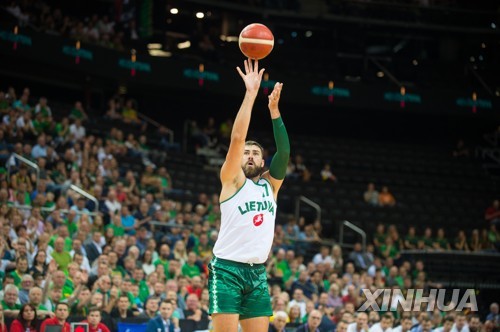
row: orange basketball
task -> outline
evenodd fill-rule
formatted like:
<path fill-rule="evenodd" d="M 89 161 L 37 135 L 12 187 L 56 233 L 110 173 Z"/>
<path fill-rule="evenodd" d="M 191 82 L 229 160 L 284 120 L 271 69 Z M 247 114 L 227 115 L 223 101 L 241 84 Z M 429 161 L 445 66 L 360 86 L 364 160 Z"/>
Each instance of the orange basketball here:
<path fill-rule="evenodd" d="M 265 25 L 257 23 L 253 23 L 245 27 L 241 32 L 239 38 L 239 45 L 240 49 L 245 56 L 249 58 L 259 60 L 264 58 L 269 55 L 273 48 L 274 44 L 274 37 L 271 31 Z"/>

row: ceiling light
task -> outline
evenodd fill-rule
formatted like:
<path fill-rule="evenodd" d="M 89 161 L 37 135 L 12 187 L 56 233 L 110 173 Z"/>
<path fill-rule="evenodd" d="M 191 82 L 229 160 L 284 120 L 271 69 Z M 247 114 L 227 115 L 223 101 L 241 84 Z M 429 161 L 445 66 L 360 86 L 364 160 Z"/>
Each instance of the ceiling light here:
<path fill-rule="evenodd" d="M 179 10 L 176 8 L 171 8 L 170 11 L 171 14 L 175 15 L 179 13 Z"/>
<path fill-rule="evenodd" d="M 186 49 L 190 47 L 191 45 L 190 41 L 188 40 L 189 41 L 182 42 L 177 44 L 177 47 L 180 49 Z"/>
<path fill-rule="evenodd" d="M 309 38 L 310 37 L 313 35 L 312 31 L 309 30 L 305 32 L 305 37 Z"/>
<path fill-rule="evenodd" d="M 158 43 L 149 43 L 147 46 L 149 50 L 157 50 L 162 48 L 162 44 Z"/>
<path fill-rule="evenodd" d="M 165 51 L 158 49 L 151 49 L 150 48 L 149 53 L 151 56 L 162 57 L 171 57 L 172 55 L 172 53 L 167 51 Z"/>
<path fill-rule="evenodd" d="M 473 56 L 470 57 L 470 62 L 475 62 L 475 57 Z"/>
<path fill-rule="evenodd" d="M 415 59 L 413 59 L 412 62 L 413 65 L 416 66 L 419 64 L 417 60 Z"/>
<path fill-rule="evenodd" d="M 384 73 L 382 71 L 378 71 L 376 75 L 378 75 L 376 76 L 380 78 L 384 77 Z"/>
<path fill-rule="evenodd" d="M 491 26 L 492 29 L 496 29 L 496 25 L 493 21 L 490 26 Z"/>
<path fill-rule="evenodd" d="M 486 44 L 483 42 L 481 45 L 481 46 L 483 49 L 486 48 Z"/>
<path fill-rule="evenodd" d="M 236 42 L 238 41 L 238 37 L 236 36 L 231 36 L 221 35 L 220 38 L 222 41 L 229 42 Z"/>
<path fill-rule="evenodd" d="M 197 12 L 196 15 L 197 18 L 200 19 L 204 18 L 204 16 L 205 16 L 203 12 Z"/>

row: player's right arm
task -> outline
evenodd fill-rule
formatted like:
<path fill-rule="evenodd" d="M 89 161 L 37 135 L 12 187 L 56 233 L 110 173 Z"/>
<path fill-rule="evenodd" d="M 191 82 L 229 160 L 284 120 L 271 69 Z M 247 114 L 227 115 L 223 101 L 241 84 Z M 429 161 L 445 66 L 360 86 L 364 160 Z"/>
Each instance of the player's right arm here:
<path fill-rule="evenodd" d="M 222 189 L 220 197 L 221 202 L 232 196 L 243 184 L 246 179 L 241 166 L 242 158 L 244 152 L 245 142 L 250 122 L 252 109 L 259 90 L 264 69 L 259 70 L 257 60 L 253 61 L 249 59 L 244 61 L 244 67 L 245 73 L 237 66 L 237 71 L 245 83 L 246 91 L 244 98 L 234 122 L 231 134 L 230 143 L 226 159 L 221 169 L 220 177 L 222 184 Z"/>

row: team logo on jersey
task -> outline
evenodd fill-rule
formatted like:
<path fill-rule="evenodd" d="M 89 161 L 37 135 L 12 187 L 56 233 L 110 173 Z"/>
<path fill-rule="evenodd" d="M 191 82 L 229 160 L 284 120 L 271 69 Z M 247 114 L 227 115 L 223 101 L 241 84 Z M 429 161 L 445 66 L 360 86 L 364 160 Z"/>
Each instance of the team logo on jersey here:
<path fill-rule="evenodd" d="M 253 222 L 254 226 L 258 227 L 259 226 L 263 223 L 264 219 L 264 215 L 262 214 L 258 214 L 253 217 Z"/>

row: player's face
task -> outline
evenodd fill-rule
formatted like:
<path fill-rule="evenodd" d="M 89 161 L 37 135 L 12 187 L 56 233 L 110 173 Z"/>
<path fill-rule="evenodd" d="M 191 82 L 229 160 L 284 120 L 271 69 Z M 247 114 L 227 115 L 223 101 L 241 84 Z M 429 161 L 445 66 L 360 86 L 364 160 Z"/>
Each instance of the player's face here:
<path fill-rule="evenodd" d="M 259 147 L 255 145 L 246 145 L 245 148 L 242 163 L 242 168 L 246 177 L 251 178 L 255 177 L 261 174 L 264 166 L 264 162 L 263 158 L 262 153 Z"/>

